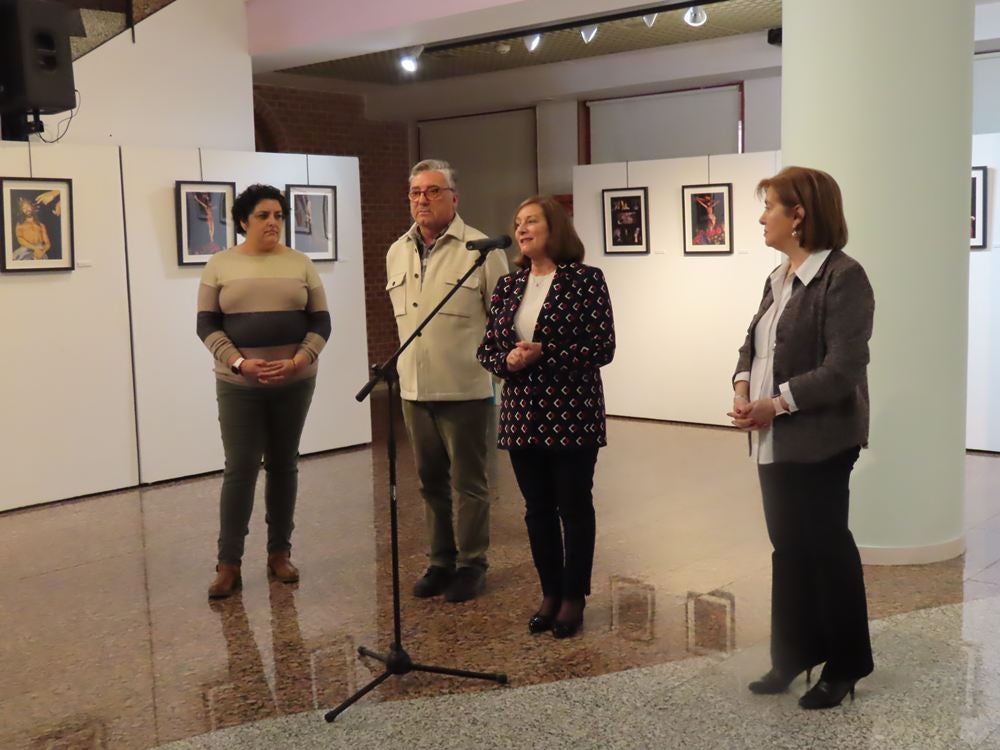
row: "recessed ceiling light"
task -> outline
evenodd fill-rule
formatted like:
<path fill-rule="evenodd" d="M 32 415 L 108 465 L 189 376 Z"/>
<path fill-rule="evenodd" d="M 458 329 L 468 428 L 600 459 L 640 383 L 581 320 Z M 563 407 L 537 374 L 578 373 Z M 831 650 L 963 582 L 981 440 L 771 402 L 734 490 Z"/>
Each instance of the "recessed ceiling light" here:
<path fill-rule="evenodd" d="M 706 23 L 708 17 L 706 11 L 700 6 L 696 5 L 688 8 L 683 17 L 685 22 L 692 27 L 699 27 Z"/>
<path fill-rule="evenodd" d="M 423 51 L 423 45 L 404 52 L 399 61 L 400 67 L 406 72 L 411 74 L 417 71 L 419 65 L 418 60 Z"/>
<path fill-rule="evenodd" d="M 655 23 L 659 13 L 653 13 L 642 16 L 643 23 L 649 28 L 653 28 L 652 27 Z"/>
<path fill-rule="evenodd" d="M 528 52 L 533 52 L 537 50 L 540 45 L 541 39 L 541 34 L 532 34 L 534 35 L 525 36 L 523 39 L 524 44 Z"/>
<path fill-rule="evenodd" d="M 596 36 L 598 31 L 598 25 L 590 25 L 580 29 L 581 36 L 585 44 L 591 43 Z"/>

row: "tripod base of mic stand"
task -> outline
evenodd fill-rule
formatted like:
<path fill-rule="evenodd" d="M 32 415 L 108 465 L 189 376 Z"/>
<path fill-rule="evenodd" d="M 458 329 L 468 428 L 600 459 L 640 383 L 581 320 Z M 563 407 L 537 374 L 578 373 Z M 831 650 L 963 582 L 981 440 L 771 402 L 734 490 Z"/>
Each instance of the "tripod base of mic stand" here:
<path fill-rule="evenodd" d="M 479 672 L 426 665 L 414 663 L 408 653 L 399 644 L 394 644 L 386 655 L 380 654 L 363 647 L 358 648 L 358 656 L 366 656 L 383 663 L 386 667 L 385 671 L 338 706 L 325 714 L 325 721 L 332 722 L 343 712 L 365 695 L 373 690 L 390 677 L 394 675 L 403 675 L 413 671 L 497 682 L 499 684 L 508 684 L 507 674 Z"/>

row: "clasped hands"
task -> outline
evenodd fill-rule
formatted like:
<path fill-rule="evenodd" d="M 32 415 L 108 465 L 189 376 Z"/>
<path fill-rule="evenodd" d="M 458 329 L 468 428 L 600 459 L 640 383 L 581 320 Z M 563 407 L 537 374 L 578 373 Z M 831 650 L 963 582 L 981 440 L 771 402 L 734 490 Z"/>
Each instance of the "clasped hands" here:
<path fill-rule="evenodd" d="M 541 342 L 536 342 L 518 341 L 513 349 L 506 355 L 506 363 L 508 371 L 515 372 L 521 370 L 529 366 L 535 362 L 541 357 L 542 347 Z"/>
<path fill-rule="evenodd" d="M 268 360 L 257 358 L 248 358 L 243 360 L 240 369 L 241 374 L 251 378 L 255 378 L 262 384 L 274 384 L 282 382 L 298 368 L 293 359 Z"/>
<path fill-rule="evenodd" d="M 732 411 L 727 412 L 727 416 L 731 417 L 733 425 L 744 431 L 754 431 L 764 429 L 770 426 L 776 415 L 774 404 L 770 398 L 759 399 L 751 402 L 746 396 L 738 394 L 734 396 Z"/>

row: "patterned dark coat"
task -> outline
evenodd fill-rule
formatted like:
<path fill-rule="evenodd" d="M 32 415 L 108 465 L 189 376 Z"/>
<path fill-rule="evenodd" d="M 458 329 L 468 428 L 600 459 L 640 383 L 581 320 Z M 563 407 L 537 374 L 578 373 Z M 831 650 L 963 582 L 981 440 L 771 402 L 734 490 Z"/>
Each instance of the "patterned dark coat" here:
<path fill-rule="evenodd" d="M 533 340 L 542 344 L 542 357 L 524 370 L 509 372 L 505 357 L 516 345 L 518 337 L 514 329 L 514 317 L 524 296 L 530 270 L 526 269 L 500 278 L 492 295 L 490 317 L 477 357 L 484 367 L 504 380 L 499 421 L 498 446 L 504 450 L 531 447 L 564 448 L 606 445 L 605 404 L 599 368 L 612 360 L 615 348 L 613 317 L 607 285 L 600 269 L 577 263 L 559 264 L 538 318 Z"/>

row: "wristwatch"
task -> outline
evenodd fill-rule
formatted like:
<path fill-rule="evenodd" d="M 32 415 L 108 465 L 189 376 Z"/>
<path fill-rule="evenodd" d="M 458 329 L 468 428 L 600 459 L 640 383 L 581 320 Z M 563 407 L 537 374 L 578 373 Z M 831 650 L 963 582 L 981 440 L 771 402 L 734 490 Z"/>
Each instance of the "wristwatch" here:
<path fill-rule="evenodd" d="M 236 359 L 230 366 L 230 368 L 234 374 L 239 375 L 241 374 L 241 366 L 246 359 L 241 356 Z"/>

